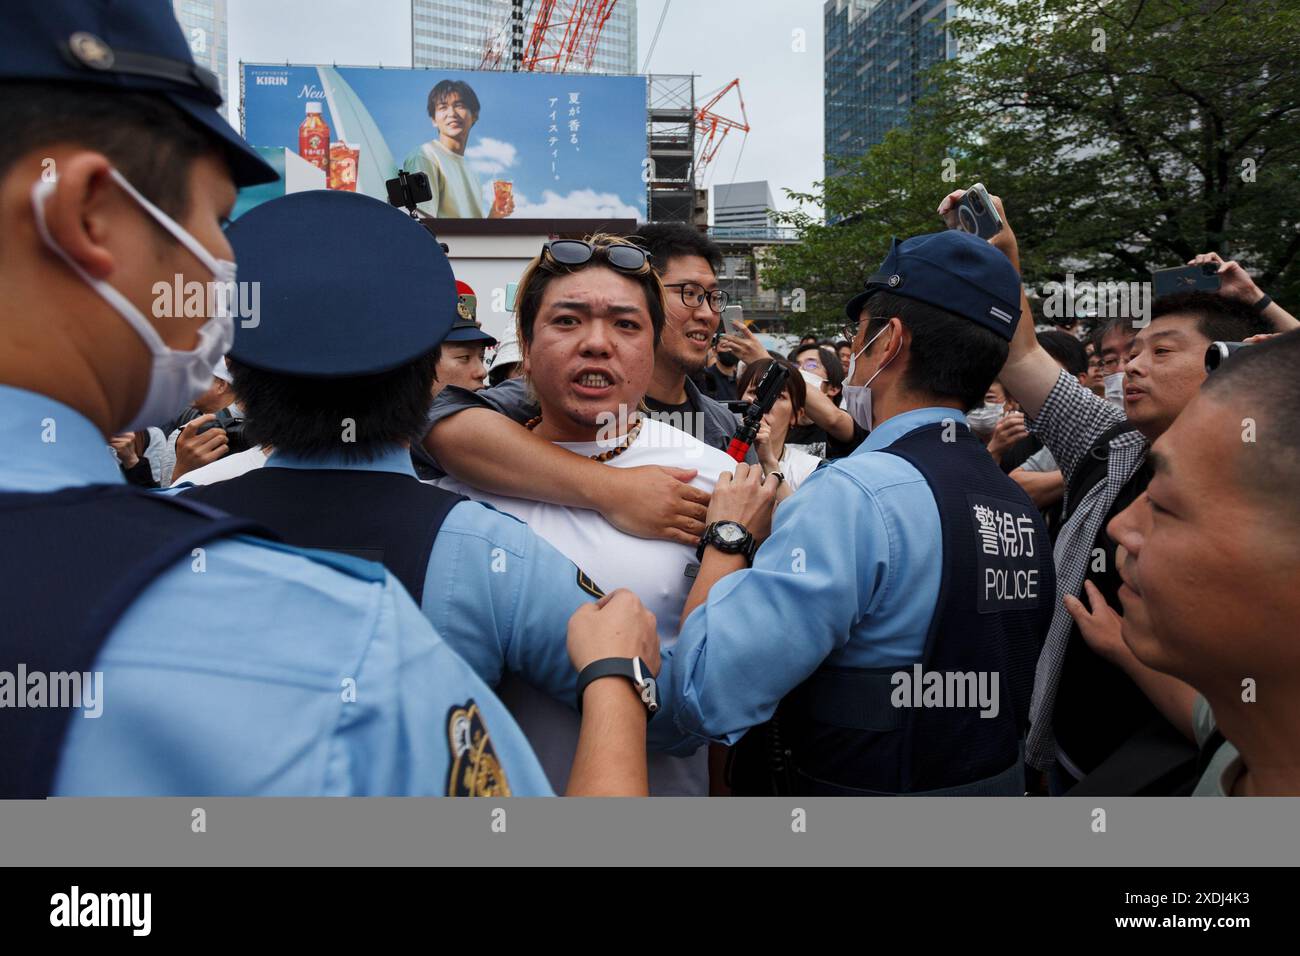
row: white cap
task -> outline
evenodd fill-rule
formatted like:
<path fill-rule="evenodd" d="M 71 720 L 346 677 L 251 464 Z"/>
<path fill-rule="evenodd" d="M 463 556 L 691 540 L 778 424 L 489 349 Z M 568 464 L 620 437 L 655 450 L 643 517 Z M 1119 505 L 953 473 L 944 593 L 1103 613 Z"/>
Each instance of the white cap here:
<path fill-rule="evenodd" d="M 227 367 L 224 356 L 216 362 L 213 368 L 213 375 L 229 384 L 232 384 L 232 377 Z"/>
<path fill-rule="evenodd" d="M 310 101 L 306 103 L 306 112 L 309 114 L 316 113 L 318 114 L 322 112 L 322 104 L 317 101 Z"/>
<path fill-rule="evenodd" d="M 514 334 L 510 333 L 507 337 L 503 338 L 495 351 L 492 361 L 492 368 L 522 361 L 522 354 Z"/>

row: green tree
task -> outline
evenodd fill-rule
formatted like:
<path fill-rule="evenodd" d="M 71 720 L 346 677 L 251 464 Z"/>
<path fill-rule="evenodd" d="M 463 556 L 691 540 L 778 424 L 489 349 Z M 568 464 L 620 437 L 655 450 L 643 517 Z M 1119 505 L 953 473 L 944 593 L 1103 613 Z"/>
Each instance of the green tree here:
<path fill-rule="evenodd" d="M 804 199 L 820 200 L 833 226 L 790 215 L 785 221 L 800 228 L 804 243 L 774 251 L 768 263 L 779 282 L 808 289 L 810 327 L 824 327 L 832 301 L 854 290 L 884 254 L 890 231 L 902 235 L 940 228 L 933 210 L 944 193 L 979 180 L 1003 198 L 1020 241 L 1025 279 L 1032 288 L 1070 273 L 1081 279 L 1142 280 L 1151 269 L 1179 264 L 1204 250 L 1239 259 L 1276 298 L 1295 307 L 1300 301 L 1300 5 L 1293 0 L 968 0 L 965 19 L 950 25 L 965 55 L 936 66 L 927 78 L 931 93 L 914 110 L 909 129 L 896 131 L 864 156 L 842 164 L 837 174 Z M 956 159 L 957 183 L 942 180 L 942 156 Z M 844 258 L 862 258 L 857 273 Z"/>

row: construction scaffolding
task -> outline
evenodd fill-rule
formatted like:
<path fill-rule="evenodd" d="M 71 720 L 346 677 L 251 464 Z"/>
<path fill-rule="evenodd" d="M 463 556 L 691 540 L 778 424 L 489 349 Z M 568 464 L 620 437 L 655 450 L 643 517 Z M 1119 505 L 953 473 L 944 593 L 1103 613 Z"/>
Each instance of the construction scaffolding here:
<path fill-rule="evenodd" d="M 695 222 L 698 226 L 707 223 L 707 200 L 703 201 L 703 219 L 695 187 L 696 116 L 693 75 L 652 74 L 647 76 L 647 132 L 649 163 L 647 171 L 647 210 L 650 221 Z"/>

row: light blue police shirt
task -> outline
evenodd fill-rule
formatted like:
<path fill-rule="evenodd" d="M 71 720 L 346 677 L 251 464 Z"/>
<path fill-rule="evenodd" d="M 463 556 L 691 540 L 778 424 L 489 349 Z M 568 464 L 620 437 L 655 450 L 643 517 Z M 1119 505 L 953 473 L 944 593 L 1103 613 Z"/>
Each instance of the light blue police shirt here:
<path fill-rule="evenodd" d="M 459 653 L 488 685 L 496 688 L 509 671 L 575 710 L 577 674 L 566 651 L 568 618 L 582 605 L 598 598 L 596 586 L 563 554 L 532 532 L 525 523 L 479 502 L 459 502 L 450 510 L 435 540 L 428 563 L 421 608 L 440 636 Z M 369 462 L 348 461 L 342 454 L 306 457 L 275 450 L 264 467 L 381 471 L 407 475 L 418 481 L 407 448 L 396 446 L 381 451 Z"/>
<path fill-rule="evenodd" d="M 852 454 L 818 469 L 775 512 L 771 535 L 758 550 L 752 567 L 728 575 L 713 586 L 706 601 L 688 616 L 665 669 L 671 689 L 667 704 L 677 736 L 676 753 L 710 740 L 733 745 L 751 727 L 770 719 L 779 701 L 823 664 L 852 668 L 908 667 L 923 657 L 925 640 L 938 599 L 943 561 L 941 526 L 935 498 L 921 473 L 905 459 L 879 451 L 919 427 L 946 420 L 963 421 L 953 408 L 929 407 L 906 412 L 881 423 Z"/>
<path fill-rule="evenodd" d="M 186 559 L 149 584 L 114 627 L 92 668 L 102 673 L 102 714 L 95 718 L 73 711 L 54 783 L 55 795 L 432 795 L 473 792 L 498 779 L 515 795 L 550 795 L 546 776 L 513 718 L 466 662 L 441 639 L 391 574 L 371 580 L 342 573 L 291 549 L 236 537 L 208 545 L 202 572 Z M 95 425 L 70 407 L 32 392 L 0 385 L 0 491 L 38 492 L 124 480 Z M 68 597 L 75 600 L 75 555 L 69 555 Z"/>

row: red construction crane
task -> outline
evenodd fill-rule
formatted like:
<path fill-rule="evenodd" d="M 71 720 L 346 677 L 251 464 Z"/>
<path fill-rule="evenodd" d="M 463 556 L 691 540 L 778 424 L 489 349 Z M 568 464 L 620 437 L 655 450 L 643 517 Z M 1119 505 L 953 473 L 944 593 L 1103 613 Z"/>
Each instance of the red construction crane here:
<path fill-rule="evenodd" d="M 723 87 L 695 112 L 695 125 L 699 134 L 695 167 L 697 183 L 703 183 L 703 172 L 716 155 L 731 130 L 736 129 L 748 134 L 750 128 L 738 78 Z M 734 87 L 742 119 L 736 120 L 717 112 L 715 108 Z"/>
<path fill-rule="evenodd" d="M 602 31 L 611 16 L 617 0 L 537 0 L 537 12 L 531 31 L 525 40 L 519 70 L 534 72 L 565 72 L 572 66 L 589 70 L 593 63 Z M 504 51 L 501 34 L 488 42 L 479 68 L 498 69 L 502 63 Z"/>

